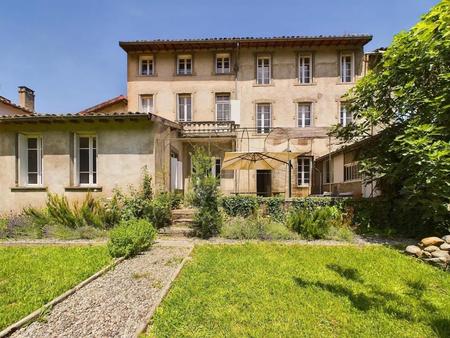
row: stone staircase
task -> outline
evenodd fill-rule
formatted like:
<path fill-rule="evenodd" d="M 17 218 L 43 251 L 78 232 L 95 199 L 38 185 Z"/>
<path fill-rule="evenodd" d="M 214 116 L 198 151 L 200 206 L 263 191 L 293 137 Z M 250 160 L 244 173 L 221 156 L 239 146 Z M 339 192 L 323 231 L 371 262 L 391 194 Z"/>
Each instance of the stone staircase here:
<path fill-rule="evenodd" d="M 195 209 L 183 208 L 185 209 L 178 209 L 172 210 L 172 226 L 162 229 L 160 229 L 159 234 L 164 236 L 177 238 L 184 237 L 188 237 L 191 232 L 190 224 L 192 224 L 195 212 Z"/>

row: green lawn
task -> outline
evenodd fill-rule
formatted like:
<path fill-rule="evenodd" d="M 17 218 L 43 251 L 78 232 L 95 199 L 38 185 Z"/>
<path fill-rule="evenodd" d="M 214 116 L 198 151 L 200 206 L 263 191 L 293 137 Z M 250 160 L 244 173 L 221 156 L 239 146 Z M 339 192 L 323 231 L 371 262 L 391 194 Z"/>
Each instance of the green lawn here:
<path fill-rule="evenodd" d="M 82 281 L 109 263 L 111 259 L 105 246 L 62 247 L 56 246 L 44 246 L 40 247 L 0 247 L 0 330 L 25 316 Z"/>
<path fill-rule="evenodd" d="M 444 272 L 385 247 L 357 247 L 353 246 L 333 247 L 303 246 L 268 244 L 244 244 L 246 245 L 202 246 L 196 247 L 193 259 L 183 270 L 168 295 L 156 312 L 150 335 L 160 337 L 344 337 L 448 337 L 450 333 L 450 274 Z"/>

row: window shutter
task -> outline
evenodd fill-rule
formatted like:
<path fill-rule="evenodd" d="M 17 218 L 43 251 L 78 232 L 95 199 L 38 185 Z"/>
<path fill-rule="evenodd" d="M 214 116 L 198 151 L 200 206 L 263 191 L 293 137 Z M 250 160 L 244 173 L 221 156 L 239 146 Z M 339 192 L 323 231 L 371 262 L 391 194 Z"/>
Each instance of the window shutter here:
<path fill-rule="evenodd" d="M 183 168 L 182 163 L 183 162 L 179 161 L 177 163 L 177 189 L 183 189 Z"/>
<path fill-rule="evenodd" d="M 26 186 L 28 181 L 27 178 L 27 169 L 28 165 L 27 156 L 27 138 L 26 136 L 22 134 L 18 134 L 18 182 L 19 186 Z"/>
<path fill-rule="evenodd" d="M 342 55 L 341 51 L 338 51 L 337 56 L 337 77 L 340 77 L 341 75 L 341 53 Z"/>
<path fill-rule="evenodd" d="M 78 186 L 79 185 L 78 172 L 78 143 L 79 139 L 77 134 L 73 134 L 73 172 L 72 170 L 73 176 L 73 180 L 74 186 Z"/>

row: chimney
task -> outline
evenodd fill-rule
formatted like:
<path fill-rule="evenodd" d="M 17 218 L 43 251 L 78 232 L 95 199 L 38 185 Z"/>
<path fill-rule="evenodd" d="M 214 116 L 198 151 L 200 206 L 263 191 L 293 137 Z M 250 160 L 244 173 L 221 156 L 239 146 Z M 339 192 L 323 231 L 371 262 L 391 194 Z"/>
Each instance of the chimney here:
<path fill-rule="evenodd" d="M 35 99 L 35 95 L 33 90 L 25 86 L 20 86 L 18 87 L 19 99 L 19 105 L 22 107 L 34 112 Z"/>

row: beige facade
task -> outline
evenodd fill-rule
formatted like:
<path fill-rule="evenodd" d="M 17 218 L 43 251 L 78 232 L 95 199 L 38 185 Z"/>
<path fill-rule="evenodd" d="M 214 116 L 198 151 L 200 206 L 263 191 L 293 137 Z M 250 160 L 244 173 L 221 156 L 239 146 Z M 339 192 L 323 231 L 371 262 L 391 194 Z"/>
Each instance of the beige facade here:
<path fill-rule="evenodd" d="M 28 206 L 39 206 L 44 203 L 48 192 L 62 194 L 68 197 L 69 201 L 75 201 L 83 198 L 88 190 L 99 196 L 110 196 L 115 188 L 127 189 L 129 185 L 140 185 L 142 170 L 145 166 L 154 179 L 154 188 L 169 189 L 168 180 L 161 172 L 161 163 L 170 156 L 167 151 L 159 146 L 176 125 L 166 124 L 160 119 L 149 119 L 147 115 L 103 115 L 99 118 L 76 116 L 31 117 L 27 119 L 11 118 L 0 118 L 0 196 L 1 194 L 0 212 L 19 211 Z M 96 137 L 96 171 L 96 184 L 82 184 L 76 181 L 80 169 L 76 169 L 77 148 L 75 139 L 77 135 Z M 21 162 L 26 160 L 27 154 L 23 155 L 20 150 L 20 137 L 36 137 L 42 139 L 39 156 L 41 165 L 40 172 L 41 178 L 37 184 L 29 184 L 21 172 L 23 170 Z M 25 167 L 25 176 L 28 172 Z"/>
<path fill-rule="evenodd" d="M 178 101 L 179 95 L 189 95 L 191 102 L 191 119 L 183 124 L 201 127 L 201 122 L 217 120 L 216 95 L 228 94 L 231 101 L 231 112 L 230 121 L 235 124 L 234 135 L 228 136 L 228 147 L 219 146 L 214 156 L 221 157 L 224 151 L 282 151 L 287 149 L 289 142 L 266 142 L 271 134 L 257 132 L 257 105 L 264 104 L 270 107 L 270 128 L 298 128 L 299 104 L 309 104 L 312 116 L 310 125 L 303 129 L 322 129 L 320 137 L 291 140 L 289 147 L 291 151 L 298 151 L 312 160 L 336 149 L 336 142 L 326 137 L 326 129 L 340 122 L 340 113 L 343 95 L 363 76 L 365 71 L 363 46 L 371 37 L 355 38 L 314 39 L 292 38 L 288 42 L 275 39 L 251 40 L 240 40 L 174 41 L 125 42 L 120 44 L 128 54 L 127 68 L 128 74 L 128 107 L 130 111 L 143 111 L 143 98 L 151 97 L 153 113 L 174 121 L 180 120 Z M 224 193 L 244 192 L 258 192 L 258 180 L 256 171 L 242 172 L 227 173 L 226 177 L 234 177 L 233 182 L 221 184 Z M 270 193 L 286 193 L 289 184 L 287 167 L 271 172 Z M 312 180 L 307 184 L 298 184 L 297 160 L 293 162 L 291 183 L 293 195 L 309 195 L 312 191 Z M 270 81 L 266 84 L 259 84 L 257 80 L 257 66 L 259 57 L 269 59 Z M 305 84 L 300 83 L 301 58 L 307 56 L 310 60 L 311 82 Z M 213 132 L 202 139 L 202 133 L 197 134 L 195 140 L 180 140 L 186 145 L 205 142 L 217 145 L 217 133 Z M 351 81 L 343 82 L 341 78 L 342 71 L 341 62 L 343 56 L 351 56 Z M 177 59 L 188 57 L 192 66 L 190 75 L 177 75 Z M 224 55 L 229 55 L 230 73 L 218 74 L 216 68 L 217 59 Z M 151 72 L 142 72 L 142 60 L 151 60 Z M 190 173 L 185 170 L 187 179 Z"/>

